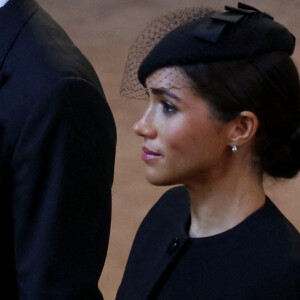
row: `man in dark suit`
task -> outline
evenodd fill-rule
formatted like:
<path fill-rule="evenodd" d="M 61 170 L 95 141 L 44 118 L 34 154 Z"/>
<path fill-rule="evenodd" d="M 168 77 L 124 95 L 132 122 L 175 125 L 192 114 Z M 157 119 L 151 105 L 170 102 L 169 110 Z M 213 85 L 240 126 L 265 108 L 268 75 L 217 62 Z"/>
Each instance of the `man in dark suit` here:
<path fill-rule="evenodd" d="M 0 11 L 0 197 L 2 209 L 2 248 L 2 259 L 7 267 L 3 268 L 2 294 L 6 294 L 8 299 L 33 300 L 56 300 L 103 299 L 97 285 L 106 256 L 109 235 L 111 212 L 111 188 L 113 177 L 116 137 L 114 120 L 97 76 L 89 62 L 74 45 L 63 30 L 53 20 L 34 0 L 2 0 Z"/>

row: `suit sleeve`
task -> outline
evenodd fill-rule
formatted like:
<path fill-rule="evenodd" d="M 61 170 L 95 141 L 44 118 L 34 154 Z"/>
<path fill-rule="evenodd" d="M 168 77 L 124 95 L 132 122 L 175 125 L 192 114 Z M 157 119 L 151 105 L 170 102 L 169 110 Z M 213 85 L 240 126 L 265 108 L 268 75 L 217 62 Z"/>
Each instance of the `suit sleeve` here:
<path fill-rule="evenodd" d="M 111 215 L 111 189 L 113 177 L 116 137 L 114 120 L 103 94 L 90 83 L 82 79 L 67 78 L 60 81 L 45 99 L 37 101 L 24 126 L 15 151 L 12 162 L 14 194 L 14 233 L 16 265 L 20 300 L 85 300 L 103 299 L 97 284 L 105 260 L 108 244 Z"/>

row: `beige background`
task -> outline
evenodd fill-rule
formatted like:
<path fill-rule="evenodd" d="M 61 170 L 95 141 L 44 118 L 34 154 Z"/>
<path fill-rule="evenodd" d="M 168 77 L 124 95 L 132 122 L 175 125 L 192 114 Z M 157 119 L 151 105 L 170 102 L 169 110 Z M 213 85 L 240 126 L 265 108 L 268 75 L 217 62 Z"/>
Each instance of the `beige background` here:
<path fill-rule="evenodd" d="M 122 99 L 119 95 L 119 85 L 129 47 L 137 35 L 152 19 L 173 9 L 189 6 L 204 5 L 220 9 L 226 4 L 236 6 L 237 1 L 227 0 L 187 1 L 177 0 L 86 0 L 40 0 L 39 2 L 65 29 L 72 39 L 93 64 L 99 76 L 109 103 L 115 118 L 118 132 L 118 139 L 114 185 L 113 190 L 113 209 L 111 235 L 107 259 L 99 284 L 106 300 L 113 300 L 121 280 L 125 265 L 134 236 L 140 223 L 147 212 L 166 188 L 160 188 L 151 186 L 145 181 L 143 173 L 143 164 L 140 159 L 141 151 L 141 140 L 132 133 L 132 125 L 139 117 L 146 106 L 147 101 L 129 100 Z M 267 193 L 283 212 L 296 226 L 300 231 L 300 177 L 290 181 L 274 182 L 267 180 L 266 185 Z M 244 0 L 249 4 L 269 13 L 291 30 L 300 42 L 300 0 Z M 300 67 L 300 43 L 293 57 L 296 63 Z"/>

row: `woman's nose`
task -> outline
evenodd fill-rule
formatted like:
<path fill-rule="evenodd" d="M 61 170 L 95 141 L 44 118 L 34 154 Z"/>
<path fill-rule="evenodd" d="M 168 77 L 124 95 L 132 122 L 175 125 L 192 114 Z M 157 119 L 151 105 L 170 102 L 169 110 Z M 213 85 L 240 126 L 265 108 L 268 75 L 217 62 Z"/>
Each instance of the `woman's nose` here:
<path fill-rule="evenodd" d="M 152 139 L 156 137 L 157 132 L 152 119 L 150 115 L 149 114 L 145 114 L 139 121 L 134 124 L 133 129 L 136 135 L 137 134 L 139 136 L 143 136 L 141 137 Z"/>

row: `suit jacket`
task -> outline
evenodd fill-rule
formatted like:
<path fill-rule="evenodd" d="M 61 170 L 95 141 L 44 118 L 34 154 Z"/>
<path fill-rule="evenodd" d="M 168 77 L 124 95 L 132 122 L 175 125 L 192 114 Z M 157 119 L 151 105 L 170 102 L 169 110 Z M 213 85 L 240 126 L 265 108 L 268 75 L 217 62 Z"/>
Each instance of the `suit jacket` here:
<path fill-rule="evenodd" d="M 114 120 L 97 76 L 90 64 L 59 25 L 33 0 L 10 0 L 0 11 L 0 197 L 3 215 L 2 256 L 5 278 L 2 282 L 2 292 L 10 299 L 30 300 L 65 299 L 103 299 L 97 285 L 106 256 L 109 236 L 111 213 L 111 189 L 113 177 L 116 137 Z"/>
<path fill-rule="evenodd" d="M 190 208 L 188 191 L 183 187 L 175 187 L 165 193 L 149 212 L 143 221 L 136 235 L 121 284 L 117 294 L 116 300 L 148 300 L 161 299 L 166 300 L 189 299 L 221 299 L 248 300 L 300 299 L 300 235 L 294 227 L 267 197 L 265 205 L 232 229 L 217 235 L 200 239 L 191 239 L 187 234 L 190 223 Z M 188 254 L 191 249 L 197 254 L 191 258 Z"/>

